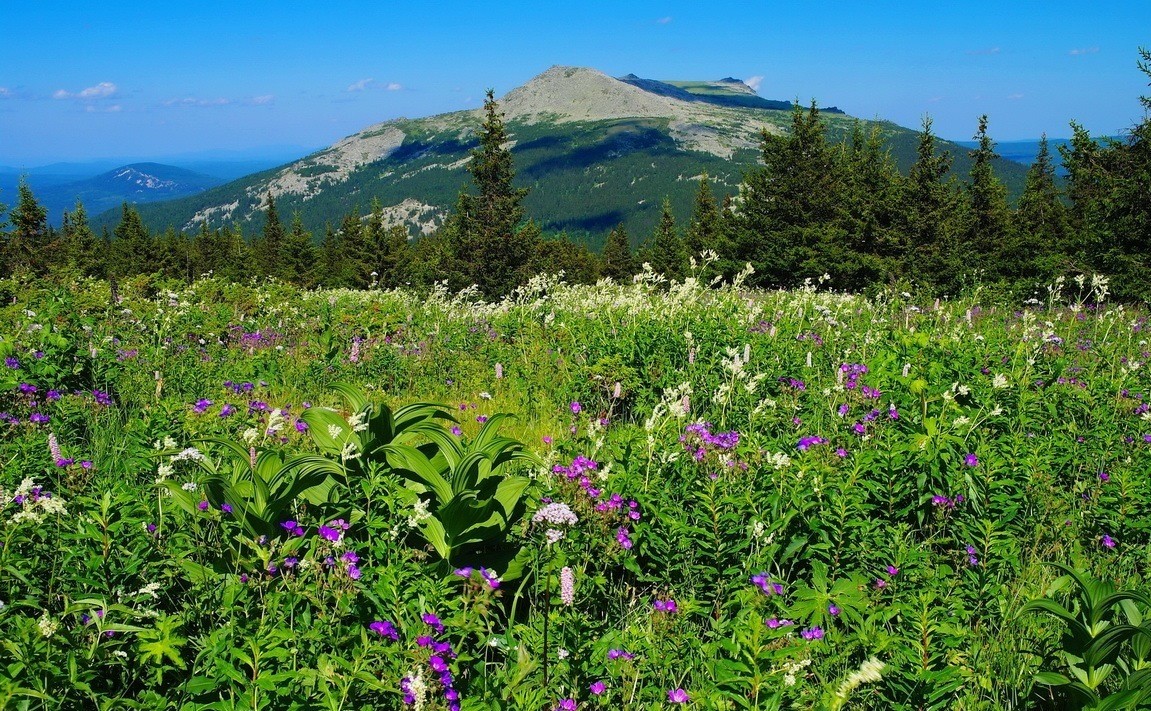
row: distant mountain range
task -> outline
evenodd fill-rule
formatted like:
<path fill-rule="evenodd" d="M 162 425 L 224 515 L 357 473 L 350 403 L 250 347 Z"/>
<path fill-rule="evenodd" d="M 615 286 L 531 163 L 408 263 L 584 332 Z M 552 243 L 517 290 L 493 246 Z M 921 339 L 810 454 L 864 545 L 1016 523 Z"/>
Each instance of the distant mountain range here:
<path fill-rule="evenodd" d="M 124 157 L 72 162 L 61 162 L 32 167 L 0 166 L 0 203 L 11 206 L 16 202 L 18 182 L 25 180 L 38 200 L 48 209 L 50 224 L 58 226 L 64 210 L 73 210 L 78 196 L 91 216 L 127 202 L 139 204 L 191 195 L 213 186 L 282 164 L 291 157 L 307 154 L 306 148 L 279 146 L 242 151 L 206 151 L 169 157 L 159 160 L 143 160 Z"/>
<path fill-rule="evenodd" d="M 83 203 L 90 216 L 117 208 L 124 202 L 142 204 L 192 195 L 225 182 L 223 179 L 172 166 L 155 163 L 138 163 L 118 167 L 89 178 L 78 180 L 67 180 L 58 173 L 43 174 L 47 179 L 38 181 L 35 176 L 27 176 L 28 183 L 38 201 L 48 210 L 51 224 L 58 225 L 65 210 L 73 210 L 78 200 Z M 21 175 L 8 173 L 4 182 L 11 184 L 11 194 L 5 189 L 5 203 L 14 203 L 16 199 L 16 187 Z"/>

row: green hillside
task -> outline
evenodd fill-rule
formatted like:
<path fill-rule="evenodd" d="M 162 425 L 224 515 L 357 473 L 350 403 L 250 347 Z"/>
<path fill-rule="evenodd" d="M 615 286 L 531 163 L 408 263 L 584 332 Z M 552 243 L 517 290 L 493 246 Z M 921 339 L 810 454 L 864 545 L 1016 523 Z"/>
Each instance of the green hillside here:
<path fill-rule="evenodd" d="M 531 189 L 525 207 L 547 232 L 563 231 L 596 246 L 613 226 L 623 223 L 637 243 L 654 229 L 663 197 L 669 198 L 678 219 L 688 218 L 699 175 L 709 173 L 717 195 L 734 195 L 744 172 L 756 164 L 758 130 L 781 131 L 790 121 L 790 103 L 764 100 L 741 82 L 660 82 L 629 76 L 617 80 L 590 70 L 555 68 L 504 98 L 519 184 Z M 317 235 L 355 208 L 365 213 L 374 198 L 392 209 L 391 218 L 407 223 L 414 233 L 439 226 L 467 178 L 465 166 L 480 119 L 473 112 L 460 112 L 422 119 L 393 121 L 374 126 L 327 149 L 288 166 L 252 175 L 186 198 L 139 206 L 144 220 L 152 229 L 196 229 L 199 218 L 214 226 L 245 221 L 249 232 L 261 226 L 263 196 L 271 189 L 282 214 L 299 212 L 305 225 Z M 880 124 L 893 156 L 904 173 L 914 161 L 917 131 L 888 123 Z M 1021 190 L 1027 167 L 1001 160 L 996 168 L 1014 198 Z M 834 109 L 825 115 L 832 140 L 843 140 L 857 120 Z M 954 155 L 953 174 L 962 180 L 970 166 L 966 149 L 954 144 L 939 144 Z M 113 211 L 98 218 L 102 224 L 114 224 L 119 214 Z M 617 116 L 631 112 L 653 115 Z"/>

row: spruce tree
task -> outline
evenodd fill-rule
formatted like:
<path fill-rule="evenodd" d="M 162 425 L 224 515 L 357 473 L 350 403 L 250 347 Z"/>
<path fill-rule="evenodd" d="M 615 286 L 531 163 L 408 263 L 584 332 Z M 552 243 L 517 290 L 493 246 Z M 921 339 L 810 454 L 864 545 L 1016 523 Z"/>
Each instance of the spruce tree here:
<path fill-rule="evenodd" d="M 1061 199 L 1047 137 L 1043 133 L 1036 158 L 1028 170 L 1025 186 L 1014 215 L 1015 250 L 1021 257 L 1021 263 L 1017 269 L 1025 272 L 1030 268 L 1036 278 L 1047 280 L 1059 275 L 1070 267 L 1066 208 Z"/>
<path fill-rule="evenodd" d="M 283 279 L 288 278 L 283 265 L 284 255 L 285 232 L 277 210 L 274 198 L 270 192 L 266 196 L 266 206 L 264 227 L 261 236 L 253 241 L 252 247 L 253 263 L 253 271 L 262 276 L 267 276 Z"/>
<path fill-rule="evenodd" d="M 899 194 L 902 178 L 886 145 L 880 125 L 874 123 L 867 131 L 861 122 L 856 122 L 847 141 L 843 145 L 843 171 L 844 179 L 842 224 L 844 241 L 835 247 L 839 261 L 827 269 L 834 275 L 836 287 L 858 290 L 886 278 L 895 271 L 901 240 L 899 225 Z"/>
<path fill-rule="evenodd" d="M 600 271 L 603 276 L 611 278 L 617 282 L 622 283 L 629 281 L 638 270 L 631 251 L 630 242 L 625 226 L 621 224 L 611 230 L 607 238 L 600 256 L 601 267 Z"/>
<path fill-rule="evenodd" d="M 305 229 L 299 212 L 294 212 L 290 230 L 285 238 L 283 254 L 282 273 L 284 278 L 298 285 L 308 287 L 314 285 L 317 251 L 313 241 L 312 234 Z"/>
<path fill-rule="evenodd" d="M 970 170 L 967 194 L 970 208 L 965 239 L 958 255 L 959 261 L 971 264 L 992 280 L 1005 276 L 1018 276 L 1019 266 L 1014 263 L 1017 257 L 1012 252 L 1009 236 L 1010 211 L 1008 207 L 1006 186 L 995 175 L 993 161 L 999 157 L 994 150 L 994 144 L 987 132 L 988 117 L 984 115 L 979 119 L 977 132 L 974 137 L 978 142 L 977 148 L 969 152 L 973 162 Z"/>
<path fill-rule="evenodd" d="M 465 189 L 459 195 L 456 208 L 448 224 L 447 235 L 456 286 L 476 284 L 485 296 L 493 298 L 507 293 L 528 278 L 527 267 L 533 256 L 539 229 L 523 222 L 525 214 L 522 202 L 528 191 L 513 186 L 515 176 L 512 155 L 508 146 L 508 134 L 492 90 L 488 90 L 484 106 L 484 119 L 479 132 L 479 145 L 473 151 L 467 168 L 478 194 L 473 195 Z"/>
<path fill-rule="evenodd" d="M 687 273 L 689 259 L 686 247 L 675 226 L 675 222 L 669 199 L 665 198 L 663 202 L 660 219 L 651 238 L 643 248 L 642 261 L 649 262 L 654 272 L 665 276 L 669 279 L 682 279 Z"/>
<path fill-rule="evenodd" d="M 803 277 L 821 274 L 818 260 L 820 243 L 827 229 L 834 227 L 842 207 L 842 180 L 836 154 L 826 142 L 826 126 L 814 101 L 806 112 L 796 103 L 789 132 L 781 136 L 762 130 L 760 143 L 763 167 L 748 173 L 743 183 L 733 222 L 736 244 L 734 252 L 739 262 L 751 262 L 757 270 L 752 282 L 761 286 L 793 285 L 802 281 Z"/>
<path fill-rule="evenodd" d="M 906 247 L 903 256 L 903 275 L 953 294 L 961 282 L 957 269 L 961 267 L 954 259 L 957 247 L 955 224 L 958 202 L 953 184 L 943 181 L 951 166 L 951 155 L 947 152 L 937 153 L 931 118 L 925 116 L 917 147 L 917 159 L 911 168 L 902 193 L 902 210 Z"/>
<path fill-rule="evenodd" d="M 66 211 L 63 216 L 61 230 L 64 253 L 69 264 L 80 273 L 86 276 L 104 276 L 106 256 L 97 237 L 91 228 L 85 207 L 80 200 L 77 200 L 74 210 L 70 212 Z"/>
<path fill-rule="evenodd" d="M 122 205 L 121 219 L 114 231 L 115 272 L 118 277 L 144 273 L 150 273 L 156 270 L 158 261 L 157 247 L 155 243 L 137 211 L 125 201 Z"/>
<path fill-rule="evenodd" d="M 711 189 L 709 177 L 705 172 L 701 177 L 692 213 L 684 240 L 690 256 L 698 258 L 707 250 L 714 251 L 717 255 L 724 251 L 722 216 Z"/>
<path fill-rule="evenodd" d="M 48 248 L 49 236 L 46 208 L 39 203 L 23 178 L 18 185 L 18 202 L 10 214 L 11 230 L 9 238 L 7 254 L 12 272 L 27 269 L 39 274 L 44 272 L 49 262 Z"/>

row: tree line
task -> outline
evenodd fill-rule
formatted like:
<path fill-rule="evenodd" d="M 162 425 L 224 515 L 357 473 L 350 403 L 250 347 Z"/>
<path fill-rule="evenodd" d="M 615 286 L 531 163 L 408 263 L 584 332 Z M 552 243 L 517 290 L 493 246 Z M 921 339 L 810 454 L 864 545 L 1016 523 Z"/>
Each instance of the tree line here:
<path fill-rule="evenodd" d="M 857 123 L 845 140 L 831 141 L 818 106 L 794 107 L 788 132 L 760 134 L 761 166 L 746 173 L 737 195 L 717 201 L 704 174 L 687 224 L 678 224 L 666 199 L 656 228 L 636 249 L 622 225 L 611 231 L 598 253 L 564 235 L 546 235 L 522 207 L 527 190 L 516 186 L 509 136 L 491 90 L 468 169 L 471 179 L 440 229 L 413 239 L 405 225 L 390 225 L 380 201 L 350 211 L 337 226 L 329 225 L 319 239 L 304 228 L 298 213 L 285 225 L 271 193 L 266 196 L 263 229 L 247 236 L 239 225 L 151 234 L 133 207 L 125 203 L 116 229 L 95 234 L 81 203 L 54 229 L 28 186 L 20 185 L 17 202 L 0 225 L 0 275 L 57 273 L 116 278 L 148 273 L 189 280 L 208 273 L 236 280 L 271 277 L 309 287 L 424 287 L 443 281 L 456 290 L 474 284 L 488 298 L 504 295 L 536 274 L 563 271 L 568 281 L 589 282 L 604 277 L 625 281 L 647 264 L 669 278 L 731 276 L 749 262 L 754 268 L 750 286 L 791 287 L 828 273 L 838 288 L 858 291 L 877 285 L 901 285 L 939 294 L 957 294 L 975 284 L 993 286 L 1007 295 L 1022 296 L 1064 274 L 1095 273 L 1110 275 L 1115 296 L 1132 300 L 1150 299 L 1151 193 L 1151 98 L 1141 97 L 1145 117 L 1122 140 L 1096 140 L 1076 122 L 1069 147 L 1060 147 L 1067 177 L 1059 180 L 1045 136 L 1015 206 L 992 168 L 997 157 L 985 115 L 979 118 L 967 179 L 948 177 L 952 156 L 939 148 L 928 117 L 918 137 L 917 158 L 905 176 L 896 167 L 879 126 Z M 1138 69 L 1151 78 L 1151 51 L 1139 49 Z M 715 257 L 693 264 L 704 253 Z"/>

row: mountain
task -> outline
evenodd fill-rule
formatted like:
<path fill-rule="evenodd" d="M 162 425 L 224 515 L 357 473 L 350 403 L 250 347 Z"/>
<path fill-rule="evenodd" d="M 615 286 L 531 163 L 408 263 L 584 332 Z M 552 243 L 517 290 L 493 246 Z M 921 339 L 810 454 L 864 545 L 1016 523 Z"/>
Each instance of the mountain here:
<path fill-rule="evenodd" d="M 117 167 L 89 178 L 77 180 L 74 174 L 66 173 L 68 165 L 57 168 L 62 172 L 54 172 L 54 166 L 46 166 L 38 172 L 23 175 L 36 198 L 48 211 L 49 223 L 59 226 L 64 210 L 73 210 L 77 200 L 81 200 L 90 216 L 109 210 L 118 210 L 123 202 L 142 204 L 189 196 L 223 183 L 223 179 L 172 166 L 155 163 L 136 163 Z M 11 194 L 5 192 L 5 202 L 14 203 L 16 199 L 16 184 L 21 176 L 9 174 L 0 177 L 12 181 Z"/>
<path fill-rule="evenodd" d="M 711 81 L 656 81 L 629 75 L 616 79 L 594 69 L 555 66 L 505 95 L 499 102 L 509 130 L 519 185 L 532 189 L 525 202 L 526 210 L 549 231 L 563 230 L 596 243 L 611 227 L 623 222 L 636 242 L 653 230 L 664 196 L 670 199 L 677 217 L 687 220 L 701 173 L 711 176 L 718 195 L 734 195 L 745 171 L 757 164 L 760 131 L 781 132 L 790 124 L 792 103 L 761 98 L 750 86 L 734 78 Z M 283 217 L 298 211 L 307 227 L 318 234 L 356 207 L 365 214 L 373 198 L 381 200 L 388 220 L 406 223 L 413 232 L 429 233 L 441 224 L 468 178 L 465 169 L 482 116 L 478 108 L 417 119 L 400 118 L 374 125 L 300 160 L 215 187 L 190 197 L 140 207 L 141 214 L 149 227 L 194 230 L 201 222 L 217 225 L 241 222 L 250 234 L 262 226 L 265 195 L 271 192 Z M 915 159 L 916 132 L 884 121 L 879 124 L 900 167 L 905 171 Z M 834 107 L 823 110 L 832 140 L 842 140 L 857 120 Z M 1025 167 L 1001 160 L 996 168 L 1015 193 L 1021 188 Z M 965 148 L 940 142 L 955 155 L 954 173 L 965 177 L 970 165 Z M 112 213 L 100 218 L 111 225 L 119 217 Z"/>

